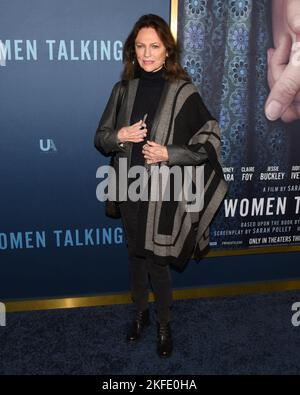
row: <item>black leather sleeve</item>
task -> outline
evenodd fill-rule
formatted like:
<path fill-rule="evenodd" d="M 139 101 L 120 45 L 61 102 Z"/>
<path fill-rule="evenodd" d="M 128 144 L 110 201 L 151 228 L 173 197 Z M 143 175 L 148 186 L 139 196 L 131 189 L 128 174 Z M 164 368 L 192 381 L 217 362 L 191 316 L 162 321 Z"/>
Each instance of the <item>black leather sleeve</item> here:
<path fill-rule="evenodd" d="M 116 121 L 116 116 L 118 97 L 121 85 L 121 82 L 117 82 L 114 86 L 110 97 L 108 101 L 99 123 L 94 139 L 94 144 L 97 150 L 105 155 L 109 155 L 115 152 L 124 151 L 124 147 L 118 143 L 117 135 L 118 131 L 115 129 Z"/>
<path fill-rule="evenodd" d="M 175 145 L 167 145 L 168 155 L 169 159 L 167 164 L 171 166 L 176 165 L 184 165 L 188 166 L 195 165 L 200 165 L 206 162 L 206 160 L 209 158 L 205 149 L 202 144 L 184 145 Z"/>
<path fill-rule="evenodd" d="M 200 93 L 193 93 L 186 101 L 176 117 L 174 125 L 174 135 L 173 144 L 167 145 L 168 155 L 169 156 L 168 165 L 200 165 L 204 163 L 208 160 L 208 156 L 204 147 L 202 144 L 190 144 L 188 143 L 195 133 L 199 132 L 201 128 L 205 128 L 206 121 L 207 122 L 214 119 L 205 106 L 199 94 Z"/>

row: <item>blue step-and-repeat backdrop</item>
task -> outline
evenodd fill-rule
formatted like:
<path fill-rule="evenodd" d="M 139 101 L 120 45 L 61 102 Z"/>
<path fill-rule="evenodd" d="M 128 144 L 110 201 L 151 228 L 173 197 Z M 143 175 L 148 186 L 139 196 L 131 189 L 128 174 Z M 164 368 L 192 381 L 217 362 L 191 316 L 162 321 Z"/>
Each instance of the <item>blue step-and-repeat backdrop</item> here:
<path fill-rule="evenodd" d="M 107 0 L 0 0 L 0 273 L 0 300 L 56 297 L 123 292 L 129 289 L 127 252 L 121 222 L 105 218 L 104 205 L 96 199 L 96 189 L 100 179 L 96 178 L 97 167 L 109 161 L 95 150 L 93 140 L 99 120 L 114 83 L 119 80 L 122 67 L 122 45 L 135 21 L 143 14 L 156 13 L 169 22 L 171 1 Z M 272 70 L 281 70 L 280 78 L 295 76 L 298 85 L 299 42 L 289 44 L 283 51 L 291 54 L 287 74 L 283 73 L 283 65 L 275 62 L 283 56 L 276 40 L 276 18 L 271 18 L 280 2 L 248 0 L 243 2 L 227 0 L 194 1 L 178 0 L 178 38 L 182 47 L 182 64 L 199 90 L 207 107 L 219 122 L 222 136 L 222 165 L 229 187 L 229 192 L 211 228 L 211 246 L 218 255 L 257 251 L 278 252 L 272 255 L 247 255 L 204 259 L 199 262 L 191 261 L 183 275 L 173 272 L 174 286 L 180 287 L 300 278 L 299 253 L 280 254 L 279 251 L 300 251 L 300 138 L 299 91 L 289 109 L 298 109 L 293 119 L 280 119 L 274 122 L 266 118 L 264 107 L 269 96 L 275 89 L 272 82 Z M 279 25 L 286 13 L 276 13 Z M 270 47 L 275 55 L 267 59 Z"/>
<path fill-rule="evenodd" d="M 26 0 L 0 0 L 0 50 L 1 54 L 0 77 L 1 96 L 0 101 L 1 123 L 0 162 L 1 195 L 0 214 L 0 269 L 1 275 L 0 300 L 71 295 L 94 294 L 127 290 L 127 252 L 124 242 L 124 236 L 120 221 L 108 220 L 104 215 L 104 205 L 96 199 L 96 171 L 99 165 L 109 162 L 94 149 L 93 138 L 100 117 L 114 83 L 119 80 L 122 67 L 122 45 L 137 18 L 146 13 L 157 13 L 169 21 L 170 11 L 170 0 L 139 1 L 103 0 Z"/>

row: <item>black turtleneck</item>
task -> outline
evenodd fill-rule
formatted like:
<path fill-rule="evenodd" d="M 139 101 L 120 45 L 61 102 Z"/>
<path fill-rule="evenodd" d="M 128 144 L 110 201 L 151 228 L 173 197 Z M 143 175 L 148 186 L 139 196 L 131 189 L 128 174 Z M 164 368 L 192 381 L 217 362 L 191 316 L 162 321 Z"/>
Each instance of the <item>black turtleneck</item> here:
<path fill-rule="evenodd" d="M 144 165 L 145 161 L 142 152 L 142 148 L 143 146 L 149 138 L 151 128 L 158 106 L 164 85 L 165 81 L 162 76 L 163 74 L 163 68 L 156 72 L 147 72 L 140 68 L 139 77 L 140 78 L 134 103 L 131 117 L 130 124 L 134 124 L 143 118 L 146 113 L 148 114 L 146 121 L 147 131 L 147 135 L 143 141 L 139 143 L 133 143 L 130 166 L 139 165 Z"/>

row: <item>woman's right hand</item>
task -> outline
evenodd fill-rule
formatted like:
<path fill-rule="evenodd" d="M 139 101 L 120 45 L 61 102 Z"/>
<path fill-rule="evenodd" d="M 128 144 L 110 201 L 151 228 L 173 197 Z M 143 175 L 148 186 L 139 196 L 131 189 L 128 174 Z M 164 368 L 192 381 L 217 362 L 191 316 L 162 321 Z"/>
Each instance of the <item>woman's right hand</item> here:
<path fill-rule="evenodd" d="M 136 143 L 141 142 L 143 141 L 147 134 L 146 124 L 141 120 L 140 121 L 130 126 L 123 127 L 119 130 L 117 135 L 118 141 L 119 143 L 130 142 Z"/>

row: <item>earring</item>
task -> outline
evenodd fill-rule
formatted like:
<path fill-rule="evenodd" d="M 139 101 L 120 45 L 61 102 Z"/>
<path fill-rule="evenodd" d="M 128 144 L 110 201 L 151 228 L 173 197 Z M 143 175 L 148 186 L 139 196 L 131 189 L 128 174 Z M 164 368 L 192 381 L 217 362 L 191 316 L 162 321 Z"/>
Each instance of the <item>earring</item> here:
<path fill-rule="evenodd" d="M 166 62 L 168 55 L 166 55 L 163 65 L 163 67 L 166 67 Z"/>

